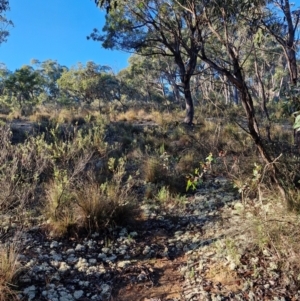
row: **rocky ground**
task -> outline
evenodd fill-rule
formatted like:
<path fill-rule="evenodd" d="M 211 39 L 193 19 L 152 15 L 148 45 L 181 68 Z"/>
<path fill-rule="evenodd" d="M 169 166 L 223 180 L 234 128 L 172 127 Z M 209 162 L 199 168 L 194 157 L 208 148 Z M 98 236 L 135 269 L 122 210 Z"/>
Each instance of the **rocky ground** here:
<path fill-rule="evenodd" d="M 163 204 L 147 201 L 141 204 L 143 216 L 131 229 L 124 228 L 112 229 L 106 233 L 91 233 L 88 237 L 81 239 L 77 237 L 66 240 L 58 240 L 47 236 L 41 225 L 22 232 L 18 240 L 22 247 L 20 258 L 24 270 L 21 274 L 19 300 L 63 301 L 84 300 L 154 301 L 205 300 L 272 300 L 276 301 L 291 300 L 300 300 L 300 294 L 293 276 L 283 272 L 277 265 L 277 255 L 267 248 L 254 252 L 250 250 L 254 238 L 250 235 L 249 226 L 254 217 L 252 210 L 244 211 L 247 206 L 242 203 L 237 192 L 232 189 L 232 185 L 226 178 L 218 177 L 205 182 L 195 195 L 177 202 L 167 202 Z"/>

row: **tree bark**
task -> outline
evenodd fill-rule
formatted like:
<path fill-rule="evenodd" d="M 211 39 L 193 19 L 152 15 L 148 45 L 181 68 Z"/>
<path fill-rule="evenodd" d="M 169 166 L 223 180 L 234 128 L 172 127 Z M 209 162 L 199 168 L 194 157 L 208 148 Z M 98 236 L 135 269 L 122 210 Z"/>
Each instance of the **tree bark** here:
<path fill-rule="evenodd" d="M 193 123 L 194 113 L 194 106 L 192 96 L 190 89 L 190 80 L 189 80 L 185 83 L 184 84 L 184 93 L 186 105 L 186 116 L 184 120 L 184 122 L 188 124 L 192 124 Z"/>
<path fill-rule="evenodd" d="M 292 45 L 292 47 L 287 46 L 289 47 L 286 50 L 286 55 L 288 60 L 288 64 L 290 77 L 290 81 L 292 85 L 296 85 L 297 84 L 298 76 L 297 67 L 296 52 L 294 48 L 295 46 Z"/>

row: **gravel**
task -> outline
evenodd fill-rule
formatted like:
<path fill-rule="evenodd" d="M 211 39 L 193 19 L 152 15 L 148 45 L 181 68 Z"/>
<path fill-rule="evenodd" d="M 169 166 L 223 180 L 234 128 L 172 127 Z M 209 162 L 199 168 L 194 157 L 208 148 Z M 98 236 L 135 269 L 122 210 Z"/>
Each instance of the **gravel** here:
<path fill-rule="evenodd" d="M 111 231 L 108 238 L 100 233 L 93 233 L 88 238 L 73 240 L 55 240 L 42 234 L 42 228 L 36 227 L 23 233 L 21 240 L 25 247 L 19 257 L 26 270 L 20 277 L 20 300 L 56 301 L 93 300 L 111 300 L 115 284 L 125 271 L 138 271 L 131 274 L 130 283 L 142 283 L 151 277 L 152 269 L 141 268 L 141 263 L 148 259 L 164 258 L 172 263 L 173 258 L 181 257 L 186 259 L 177 268 L 183 276 L 181 300 L 210 300 L 214 301 L 229 300 L 300 300 L 300 291 L 297 291 L 293 275 L 283 275 L 279 269 L 273 254 L 266 249 L 259 255 L 248 252 L 249 236 L 244 234 L 247 227 L 247 221 L 252 219 L 251 213 L 243 214 L 245 207 L 227 179 L 221 177 L 205 182 L 200 189 L 183 204 L 165 204 L 161 206 L 146 200 L 141 205 L 146 220 L 143 226 L 137 229 L 117 228 Z M 156 235 L 163 230 L 166 235 Z"/>

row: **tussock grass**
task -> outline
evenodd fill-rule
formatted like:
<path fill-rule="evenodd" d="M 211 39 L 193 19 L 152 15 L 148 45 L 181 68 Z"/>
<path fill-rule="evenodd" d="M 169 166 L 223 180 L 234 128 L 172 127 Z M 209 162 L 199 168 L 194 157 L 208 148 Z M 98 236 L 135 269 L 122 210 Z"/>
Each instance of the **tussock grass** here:
<path fill-rule="evenodd" d="M 76 192 L 76 208 L 75 210 L 76 214 L 79 218 L 79 226 L 88 230 L 89 232 L 102 230 L 110 226 L 130 224 L 133 220 L 137 209 L 135 199 L 133 194 L 130 194 L 130 187 L 125 185 L 121 187 L 116 183 L 111 182 L 100 185 L 95 183 L 87 183 Z"/>
<path fill-rule="evenodd" d="M 22 271 L 20 263 L 18 259 L 19 255 L 19 245 L 17 241 L 18 234 L 13 241 L 5 244 L 0 244 L 0 301 L 15 300 L 19 300 L 17 296 L 17 287 L 18 277 Z"/>

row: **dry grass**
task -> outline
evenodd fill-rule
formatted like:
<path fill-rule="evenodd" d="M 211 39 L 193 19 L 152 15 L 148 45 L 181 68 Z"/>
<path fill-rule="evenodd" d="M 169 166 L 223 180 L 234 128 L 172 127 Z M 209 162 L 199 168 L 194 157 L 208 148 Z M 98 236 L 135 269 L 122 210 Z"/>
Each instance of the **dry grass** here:
<path fill-rule="evenodd" d="M 90 232 L 104 229 L 110 226 L 129 224 L 133 221 L 136 211 L 136 204 L 133 195 L 129 193 L 130 189 L 125 185 L 121 187 L 116 187 L 114 182 L 113 184 L 106 183 L 103 185 L 99 185 L 95 183 L 87 183 L 77 191 L 76 198 L 76 203 L 77 207 L 75 211 L 80 220 L 78 226 L 86 229 Z"/>
<path fill-rule="evenodd" d="M 21 271 L 21 266 L 19 262 L 18 257 L 19 246 L 16 239 L 12 242 L 4 245 L 0 245 L 0 301 L 14 300 L 18 300 L 16 291 L 17 285 L 16 287 L 18 276 Z"/>
<path fill-rule="evenodd" d="M 52 115 L 48 113 L 44 113 L 36 112 L 36 113 L 30 116 L 29 115 L 29 120 L 32 122 L 40 123 L 44 122 L 48 122 L 50 120 L 51 116 Z"/>
<path fill-rule="evenodd" d="M 165 177 L 166 173 L 162 165 L 162 163 L 159 157 L 149 156 L 144 159 L 144 163 L 142 167 L 143 169 L 143 178 L 144 178 L 146 182 L 155 183 L 161 182 Z"/>
<path fill-rule="evenodd" d="M 50 181 L 46 186 L 46 199 L 44 211 L 44 215 L 48 218 L 47 222 L 52 232 L 52 236 L 57 236 L 57 237 L 66 235 L 70 230 L 71 228 L 75 226 L 78 220 L 74 212 L 72 201 L 74 199 L 73 194 L 70 188 L 70 180 L 66 173 L 57 173 L 56 178 Z"/>
<path fill-rule="evenodd" d="M 125 112 L 120 113 L 116 118 L 112 118 L 115 119 L 117 121 L 128 121 L 130 122 L 135 121 L 139 118 L 137 118 L 137 112 L 133 109 L 131 109 Z"/>
<path fill-rule="evenodd" d="M 7 120 L 9 121 L 13 121 L 11 120 L 22 118 L 22 114 L 20 109 L 14 109 L 14 110 L 10 112 L 7 116 Z"/>

